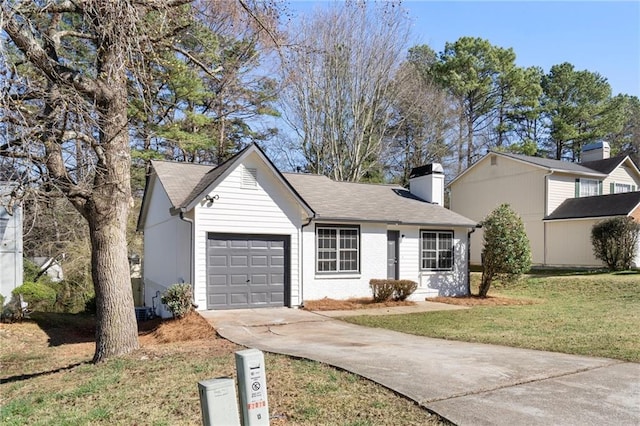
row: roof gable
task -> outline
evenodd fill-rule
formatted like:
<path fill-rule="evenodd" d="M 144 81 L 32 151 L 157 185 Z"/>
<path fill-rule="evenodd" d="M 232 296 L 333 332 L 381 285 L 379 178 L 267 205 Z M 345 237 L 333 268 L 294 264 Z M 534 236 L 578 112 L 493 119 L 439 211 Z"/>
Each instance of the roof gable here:
<path fill-rule="evenodd" d="M 551 214 L 544 218 L 544 220 L 554 220 L 571 219 L 592 218 L 616 216 L 627 216 L 637 208 L 640 204 L 640 191 L 632 192 L 588 197 L 574 198 L 567 199 L 556 208 Z"/>
<path fill-rule="evenodd" d="M 140 216 L 138 222 L 138 230 L 142 229 L 149 203 L 147 199 L 153 185 L 160 184 L 164 189 L 172 206 L 171 214 L 190 210 L 237 166 L 248 156 L 254 153 L 264 162 L 266 166 L 291 194 L 309 215 L 313 215 L 313 211 L 256 144 L 252 144 L 247 147 L 217 167 L 213 166 L 190 163 L 163 161 L 151 161 L 151 170 L 144 193 Z"/>
<path fill-rule="evenodd" d="M 627 155 L 621 155 L 619 156 L 613 157 L 606 159 L 587 162 L 582 163 L 584 166 L 605 174 L 609 175 L 618 168 L 625 164 L 635 172 L 638 177 L 640 177 L 640 172 L 638 168 L 631 158 Z"/>

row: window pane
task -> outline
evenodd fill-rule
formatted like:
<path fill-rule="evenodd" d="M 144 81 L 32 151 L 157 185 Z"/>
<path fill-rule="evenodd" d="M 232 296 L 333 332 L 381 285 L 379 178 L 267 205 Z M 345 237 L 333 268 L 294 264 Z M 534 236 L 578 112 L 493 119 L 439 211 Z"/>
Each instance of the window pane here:
<path fill-rule="evenodd" d="M 631 192 L 631 185 L 629 184 L 624 184 L 616 183 L 615 185 L 614 192 L 617 193 L 622 193 Z"/>
<path fill-rule="evenodd" d="M 350 272 L 359 271 L 358 261 L 359 257 L 359 230 L 348 228 L 316 228 L 317 242 L 317 271 L 322 272 L 339 272 L 343 271 Z"/>
<path fill-rule="evenodd" d="M 423 269 L 451 269 L 453 265 L 453 232 L 422 232 L 422 240 L 421 261 Z"/>
<path fill-rule="evenodd" d="M 598 180 L 590 179 L 580 179 L 580 197 L 593 196 L 598 195 L 599 184 Z"/>

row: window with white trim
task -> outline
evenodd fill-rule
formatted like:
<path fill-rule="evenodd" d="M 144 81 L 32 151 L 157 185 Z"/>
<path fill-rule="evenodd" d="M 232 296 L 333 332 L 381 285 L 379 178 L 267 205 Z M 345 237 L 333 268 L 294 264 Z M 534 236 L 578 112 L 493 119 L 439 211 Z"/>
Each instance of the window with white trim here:
<path fill-rule="evenodd" d="M 421 269 L 426 270 L 451 270 L 453 267 L 453 231 L 427 231 L 421 231 Z"/>
<path fill-rule="evenodd" d="M 614 193 L 621 193 L 632 192 L 632 186 L 631 184 L 619 183 L 615 183 L 614 188 Z"/>
<path fill-rule="evenodd" d="M 316 271 L 320 273 L 338 273 L 342 272 L 351 273 L 355 273 L 359 272 L 359 227 L 316 226 L 316 246 L 317 250 Z"/>
<path fill-rule="evenodd" d="M 580 179 L 579 183 L 580 187 L 579 196 L 582 197 L 595 196 L 599 195 L 599 181 L 594 179 Z"/>

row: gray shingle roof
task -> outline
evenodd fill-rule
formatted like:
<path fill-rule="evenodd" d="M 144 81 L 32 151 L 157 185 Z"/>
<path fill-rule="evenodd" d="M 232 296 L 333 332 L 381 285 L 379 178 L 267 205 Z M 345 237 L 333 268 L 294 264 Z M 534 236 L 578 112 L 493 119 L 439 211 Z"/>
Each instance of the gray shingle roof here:
<path fill-rule="evenodd" d="M 620 156 L 613 157 L 606 159 L 598 160 L 587 162 L 580 163 L 585 167 L 589 168 L 601 173 L 608 174 L 615 170 L 627 157 L 625 154 Z"/>
<path fill-rule="evenodd" d="M 525 162 L 554 170 L 578 173 L 597 174 L 602 172 L 585 166 L 581 164 L 558 160 L 536 157 L 501 152 L 497 154 Z"/>
<path fill-rule="evenodd" d="M 443 207 L 424 201 L 411 194 L 408 190 L 399 186 L 342 182 L 336 182 L 324 176 L 307 174 L 283 173 L 285 177 L 316 213 L 316 218 L 322 220 L 366 221 L 375 222 L 420 225 L 462 226 L 474 227 L 477 223 L 471 220 Z"/>
<path fill-rule="evenodd" d="M 151 164 L 167 194 L 173 207 L 180 207 L 188 200 L 192 192 L 209 172 L 214 168 L 210 165 L 203 165 L 187 163 L 153 160 Z"/>
<path fill-rule="evenodd" d="M 633 192 L 567 199 L 554 210 L 551 214 L 544 218 L 546 220 L 554 220 L 604 217 L 615 216 L 626 216 L 634 210 L 640 205 L 640 191 Z"/>
<path fill-rule="evenodd" d="M 362 184 L 358 183 L 336 182 L 324 176 L 306 174 L 284 173 L 283 176 L 314 211 L 317 219 L 329 220 L 362 221 L 422 225 L 463 226 L 473 227 L 477 223 L 443 207 L 426 202 L 416 197 L 404 188 L 394 185 Z M 152 161 L 152 165 L 174 208 L 185 207 L 229 167 L 229 163 L 223 163 L 220 167 L 165 161 Z"/>

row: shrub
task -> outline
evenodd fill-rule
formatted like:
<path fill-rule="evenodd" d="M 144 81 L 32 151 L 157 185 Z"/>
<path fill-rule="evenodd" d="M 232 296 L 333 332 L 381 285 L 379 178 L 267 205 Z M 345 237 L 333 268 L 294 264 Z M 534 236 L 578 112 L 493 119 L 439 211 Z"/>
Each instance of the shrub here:
<path fill-rule="evenodd" d="M 417 283 L 413 281 L 409 280 L 393 280 L 394 291 L 393 296 L 394 300 L 399 301 L 403 301 L 407 299 L 417 288 Z"/>
<path fill-rule="evenodd" d="M 627 217 L 618 217 L 606 220 L 593 225 L 591 233 L 591 240 L 595 257 L 603 261 L 609 269 L 613 271 L 630 269 L 633 261 L 636 255 L 637 246 L 640 230 L 640 224 L 636 223 L 633 218 Z"/>
<path fill-rule="evenodd" d="M 56 300 L 56 294 L 55 290 L 42 283 L 36 282 L 36 283 L 28 281 L 17 287 L 12 291 L 13 299 L 18 300 L 20 295 L 22 295 L 25 302 L 27 302 L 30 310 L 44 311 L 48 311 L 52 309 Z"/>
<path fill-rule="evenodd" d="M 182 318 L 193 310 L 192 297 L 193 299 L 192 286 L 188 283 L 177 283 L 179 284 L 174 284 L 167 289 L 162 296 L 161 301 L 172 313 L 174 318 Z"/>
<path fill-rule="evenodd" d="M 4 304 L 5 298 L 1 293 L 0 296 L 0 310 L 1 308 Z"/>
<path fill-rule="evenodd" d="M 377 303 L 386 301 L 391 298 L 394 292 L 394 288 L 390 280 L 382 279 L 371 279 L 369 284 L 373 294 L 373 300 Z"/>
<path fill-rule="evenodd" d="M 409 280 L 377 279 L 370 279 L 370 287 L 372 291 L 374 302 L 378 303 L 386 301 L 392 298 L 396 301 L 405 301 L 417 288 L 417 282 Z"/>
<path fill-rule="evenodd" d="M 531 265 L 531 254 L 529 242 L 522 220 L 507 204 L 502 204 L 488 215 L 482 222 L 484 246 L 481 253 L 482 258 L 483 270 L 479 293 L 480 298 L 486 296 L 493 280 L 497 278 L 505 280 L 511 280 L 528 271 Z"/>

